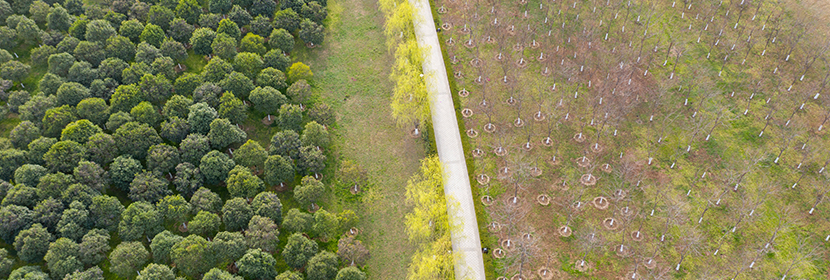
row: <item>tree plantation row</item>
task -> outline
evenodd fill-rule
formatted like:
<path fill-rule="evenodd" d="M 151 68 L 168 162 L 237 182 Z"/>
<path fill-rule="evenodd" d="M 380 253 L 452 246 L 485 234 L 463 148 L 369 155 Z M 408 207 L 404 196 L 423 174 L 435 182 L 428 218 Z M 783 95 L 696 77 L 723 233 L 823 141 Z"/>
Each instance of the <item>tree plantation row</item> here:
<path fill-rule="evenodd" d="M 629 279 L 818 279 L 827 277 L 830 210 L 824 198 L 830 191 L 826 169 L 830 159 L 821 152 L 826 150 L 830 67 L 827 25 L 798 3 L 786 1 L 550 1 L 546 0 L 490 1 L 445 0 L 436 2 L 442 40 L 446 48 L 472 162 L 470 169 L 484 209 L 487 229 L 482 238 L 498 279 L 566 279 L 570 278 Z"/>
<path fill-rule="evenodd" d="M 337 177 L 356 193 L 365 182 L 365 172 L 357 164 L 335 162 L 328 127 L 335 125 L 332 110 L 311 93 L 314 83 L 310 67 L 288 56 L 296 48 L 313 48 L 323 43 L 327 1 L 284 0 L 140 1 L 4 1 L 0 0 L 0 108 L 0 239 L 0 278 L 9 279 L 366 279 L 362 268 L 370 254 L 358 237 L 357 216 L 352 210 L 325 210 L 327 199 L 340 185 L 328 166 L 341 166 Z"/>

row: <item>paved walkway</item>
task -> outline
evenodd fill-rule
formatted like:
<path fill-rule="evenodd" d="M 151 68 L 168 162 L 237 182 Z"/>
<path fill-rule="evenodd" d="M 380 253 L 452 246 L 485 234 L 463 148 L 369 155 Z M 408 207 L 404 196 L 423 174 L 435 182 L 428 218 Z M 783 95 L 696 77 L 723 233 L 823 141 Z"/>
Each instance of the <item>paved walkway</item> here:
<path fill-rule="evenodd" d="M 444 167 L 444 188 L 447 199 L 450 223 L 457 226 L 452 227 L 451 231 L 452 245 L 454 253 L 456 279 L 460 280 L 464 279 L 485 280 L 485 274 L 480 239 L 469 178 L 457 120 L 446 71 L 433 18 L 428 0 L 409 0 L 414 8 L 415 31 L 420 48 L 425 50 L 423 68 L 425 74 L 427 89 L 431 97 L 431 108 L 434 133 L 439 158 Z"/>

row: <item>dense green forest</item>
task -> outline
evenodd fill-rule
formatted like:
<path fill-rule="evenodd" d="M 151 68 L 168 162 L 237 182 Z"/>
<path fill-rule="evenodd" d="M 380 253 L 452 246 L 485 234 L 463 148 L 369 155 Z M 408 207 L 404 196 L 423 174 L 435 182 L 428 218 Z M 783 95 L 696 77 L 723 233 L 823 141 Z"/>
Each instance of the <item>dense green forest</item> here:
<path fill-rule="evenodd" d="M 352 211 L 329 212 L 317 203 L 332 188 L 323 182 L 332 140 L 327 128 L 335 122 L 329 106 L 312 95 L 313 75 L 310 67 L 289 56 L 295 48 L 312 49 L 323 43 L 327 1 L 274 0 L 50 1 L 0 1 L 0 65 L 0 200 L 0 279 L 366 279 L 360 268 L 369 256 L 366 247 L 354 237 L 357 215 Z M 348 166 L 338 177 L 356 191 L 366 176 L 359 166 Z"/>

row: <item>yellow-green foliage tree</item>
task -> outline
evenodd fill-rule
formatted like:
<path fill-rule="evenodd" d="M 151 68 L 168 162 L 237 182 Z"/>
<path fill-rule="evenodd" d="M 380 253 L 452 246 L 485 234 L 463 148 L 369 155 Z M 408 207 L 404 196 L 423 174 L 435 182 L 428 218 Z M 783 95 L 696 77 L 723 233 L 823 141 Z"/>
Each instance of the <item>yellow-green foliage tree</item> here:
<path fill-rule="evenodd" d="M 428 123 L 430 119 L 429 97 L 424 80 L 424 74 L 422 68 L 423 57 L 415 36 L 413 22 L 413 8 L 407 1 L 389 0 L 380 0 L 380 9 L 386 14 L 386 20 L 385 33 L 389 50 L 394 53 L 395 63 L 389 78 L 395 83 L 393 91 L 391 106 L 393 116 L 400 125 L 423 124 Z"/>
<path fill-rule="evenodd" d="M 420 171 L 407 182 L 406 193 L 407 202 L 414 206 L 412 211 L 405 216 L 405 222 L 409 240 L 417 244 L 419 248 L 412 258 L 409 268 L 408 279 L 413 280 L 442 279 L 455 279 L 453 267 L 453 259 L 447 208 L 443 187 L 443 172 L 441 164 L 437 156 L 433 155 L 422 160 Z"/>

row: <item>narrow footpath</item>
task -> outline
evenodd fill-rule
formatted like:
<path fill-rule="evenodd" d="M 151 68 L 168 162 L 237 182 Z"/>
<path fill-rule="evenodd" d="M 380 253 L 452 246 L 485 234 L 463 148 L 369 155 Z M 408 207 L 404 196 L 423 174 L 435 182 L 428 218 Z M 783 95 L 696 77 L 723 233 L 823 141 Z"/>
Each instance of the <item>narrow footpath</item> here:
<path fill-rule="evenodd" d="M 447 200 L 451 230 L 452 246 L 454 253 L 456 280 L 466 279 L 485 280 L 485 273 L 481 245 L 473 198 L 459 129 L 444 62 L 430 7 L 428 0 L 408 0 L 414 7 L 414 17 L 415 33 L 420 47 L 424 52 L 423 71 L 425 75 L 427 89 L 431 97 L 430 102 L 435 139 L 438 155 L 444 169 L 444 189 Z"/>

